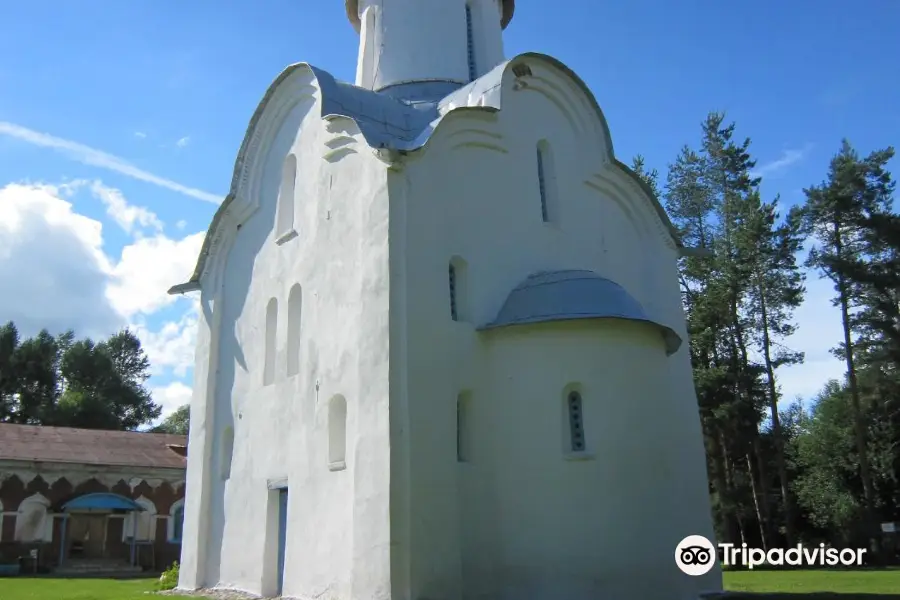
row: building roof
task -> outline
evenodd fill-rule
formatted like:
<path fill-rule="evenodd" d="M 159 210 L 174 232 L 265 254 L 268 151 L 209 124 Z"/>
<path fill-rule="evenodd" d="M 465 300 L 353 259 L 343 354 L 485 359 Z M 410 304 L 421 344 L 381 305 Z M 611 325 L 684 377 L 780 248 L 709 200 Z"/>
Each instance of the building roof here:
<path fill-rule="evenodd" d="M 186 436 L 127 431 L 110 431 L 0 423 L 0 460 L 36 462 L 48 462 L 104 466 L 186 469 L 186 458 L 175 449 L 187 445 Z"/>
<path fill-rule="evenodd" d="M 480 328 L 489 329 L 518 325 L 582 319 L 614 319 L 643 322 L 655 326 L 661 333 L 666 346 L 667 353 L 671 355 L 677 351 L 682 342 L 681 338 L 669 327 L 649 317 L 639 302 L 618 284 L 591 271 L 583 270 L 563 270 L 533 274 L 512 290 L 494 321 Z"/>
<path fill-rule="evenodd" d="M 208 257 L 218 238 L 220 225 L 235 199 L 258 125 L 274 95 L 285 81 L 298 72 L 305 70 L 311 73 L 321 92 L 321 119 L 344 117 L 354 120 L 367 144 L 377 151 L 400 155 L 414 152 L 424 147 L 441 121 L 451 113 L 462 110 L 495 112 L 502 110 L 502 79 L 514 65 L 530 60 L 541 61 L 562 73 L 579 89 L 599 121 L 611 164 L 631 178 L 649 199 L 662 224 L 678 248 L 685 249 L 676 230 L 652 189 L 626 165 L 615 158 L 607 122 L 594 96 L 584 82 L 561 61 L 544 54 L 530 52 L 521 54 L 500 64 L 489 72 L 464 86 L 441 81 L 424 81 L 391 86 L 379 91 L 368 90 L 336 79 L 325 71 L 305 63 L 293 64 L 283 71 L 270 86 L 254 113 L 236 160 L 230 191 L 216 212 L 204 239 L 194 272 L 188 281 L 171 287 L 168 294 L 179 294 L 198 290 Z"/>

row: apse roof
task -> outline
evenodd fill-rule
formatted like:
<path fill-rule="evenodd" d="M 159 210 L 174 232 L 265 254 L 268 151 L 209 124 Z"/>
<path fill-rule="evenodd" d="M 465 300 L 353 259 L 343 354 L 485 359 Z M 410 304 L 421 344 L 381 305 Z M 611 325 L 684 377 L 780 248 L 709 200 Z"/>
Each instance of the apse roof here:
<path fill-rule="evenodd" d="M 643 322 L 655 326 L 663 336 L 668 354 L 676 353 L 682 342 L 680 336 L 669 327 L 649 317 L 640 303 L 618 284 L 591 271 L 585 270 L 564 270 L 533 274 L 511 291 L 495 320 L 479 329 L 486 330 L 510 326 L 581 319 L 614 319 Z"/>

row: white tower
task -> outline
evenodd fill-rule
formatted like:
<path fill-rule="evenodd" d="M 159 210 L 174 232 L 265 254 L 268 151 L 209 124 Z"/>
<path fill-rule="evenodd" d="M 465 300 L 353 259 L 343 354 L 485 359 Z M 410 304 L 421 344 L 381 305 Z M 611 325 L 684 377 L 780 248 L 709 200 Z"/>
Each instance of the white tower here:
<path fill-rule="evenodd" d="M 393 86 L 409 83 L 431 81 L 465 84 L 482 75 L 504 61 L 502 30 L 509 24 L 514 12 L 514 0 L 345 0 L 348 17 L 360 36 L 356 85 L 377 91 Z"/>

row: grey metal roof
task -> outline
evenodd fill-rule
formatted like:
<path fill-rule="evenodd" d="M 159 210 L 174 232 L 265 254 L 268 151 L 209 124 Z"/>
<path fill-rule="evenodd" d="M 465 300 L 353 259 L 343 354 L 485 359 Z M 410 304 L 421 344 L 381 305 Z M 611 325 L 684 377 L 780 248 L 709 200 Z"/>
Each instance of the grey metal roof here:
<path fill-rule="evenodd" d="M 479 329 L 486 330 L 516 325 L 583 319 L 615 319 L 648 323 L 658 328 L 664 339 L 667 353 L 671 355 L 679 349 L 682 339 L 671 328 L 654 320 L 647 315 L 640 303 L 618 284 L 591 271 L 585 270 L 564 270 L 533 274 L 511 292 L 494 320 Z"/>
<path fill-rule="evenodd" d="M 369 147 L 405 154 L 422 149 L 442 119 L 451 112 L 463 110 L 496 112 L 502 109 L 501 86 L 503 77 L 512 64 L 527 60 L 540 60 L 565 74 L 580 88 L 599 118 L 612 164 L 633 179 L 652 202 L 657 213 L 678 247 L 684 249 L 676 230 L 653 191 L 625 164 L 615 159 L 607 122 L 595 98 L 585 83 L 561 61 L 541 53 L 523 53 L 503 63 L 464 87 L 448 81 L 422 81 L 393 86 L 377 92 L 337 80 L 327 72 L 305 63 L 297 63 L 286 68 L 271 85 L 254 113 L 236 160 L 231 189 L 214 216 L 204 241 L 194 272 L 188 282 L 171 287 L 168 293 L 177 294 L 197 290 L 223 216 L 234 199 L 249 143 L 269 102 L 282 83 L 299 69 L 307 69 L 312 72 L 321 90 L 321 118 L 344 117 L 355 120 Z"/>

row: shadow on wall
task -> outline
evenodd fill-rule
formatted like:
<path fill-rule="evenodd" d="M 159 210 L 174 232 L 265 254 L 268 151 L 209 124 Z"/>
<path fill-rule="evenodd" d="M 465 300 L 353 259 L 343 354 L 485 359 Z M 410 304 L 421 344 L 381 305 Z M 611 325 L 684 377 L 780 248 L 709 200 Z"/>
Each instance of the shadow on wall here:
<path fill-rule="evenodd" d="M 259 377 L 261 385 L 267 373 L 255 372 L 255 368 L 262 370 L 263 365 L 248 365 L 236 332 L 237 318 L 243 314 L 251 288 L 254 262 L 273 228 L 275 219 L 275 203 L 262 202 L 260 211 L 244 225 L 227 256 L 222 273 L 224 289 L 222 305 L 213 308 L 224 312 L 220 323 L 218 361 L 214 397 L 214 436 L 212 463 L 210 467 L 211 487 L 213 492 L 207 514 L 208 524 L 206 571 L 204 579 L 207 586 L 226 582 L 221 581 L 225 519 L 225 490 L 231 477 L 235 438 L 235 409 L 240 400 L 233 397 L 237 367 L 252 377 Z"/>

